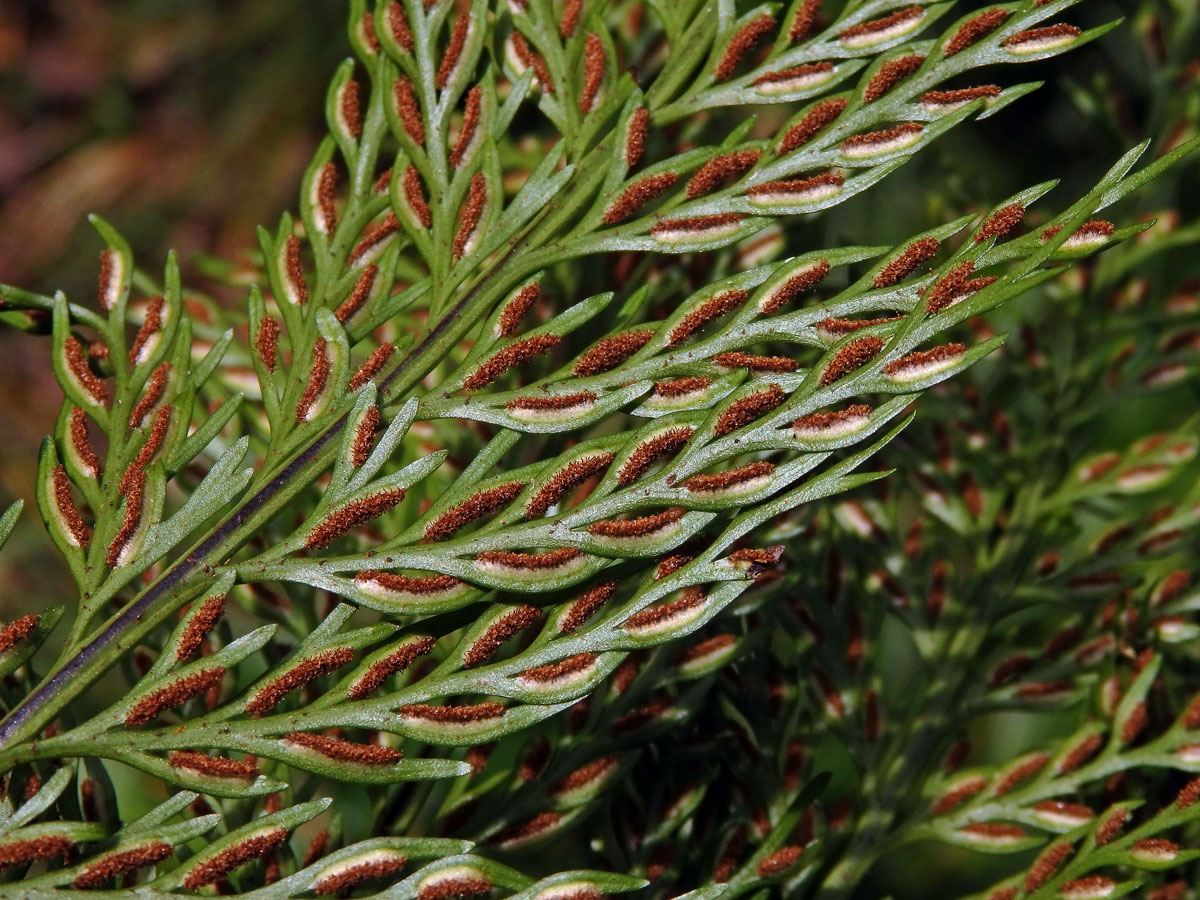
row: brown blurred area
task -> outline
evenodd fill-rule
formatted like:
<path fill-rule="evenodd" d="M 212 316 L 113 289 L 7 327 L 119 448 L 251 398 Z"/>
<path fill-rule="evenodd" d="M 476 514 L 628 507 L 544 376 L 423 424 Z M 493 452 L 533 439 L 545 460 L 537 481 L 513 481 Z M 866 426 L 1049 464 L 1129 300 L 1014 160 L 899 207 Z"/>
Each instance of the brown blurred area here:
<path fill-rule="evenodd" d="M 194 263 L 206 255 L 232 260 L 256 243 L 255 228 L 295 205 L 296 184 L 324 127 L 322 113 L 328 75 L 347 52 L 343 0 L 25 0 L 0 0 L 0 281 L 45 293 L 64 290 L 71 299 L 92 303 L 100 242 L 85 218 L 99 212 L 127 236 L 140 266 L 159 274 L 169 248 L 179 251 L 187 284 L 205 285 Z M 48 370 L 48 339 L 0 329 L 0 509 L 19 497 L 28 504 L 16 534 L 0 558 L 0 619 L 35 600 L 39 606 L 74 594 L 37 520 L 32 494 L 39 442 L 51 429 L 62 397 Z"/>

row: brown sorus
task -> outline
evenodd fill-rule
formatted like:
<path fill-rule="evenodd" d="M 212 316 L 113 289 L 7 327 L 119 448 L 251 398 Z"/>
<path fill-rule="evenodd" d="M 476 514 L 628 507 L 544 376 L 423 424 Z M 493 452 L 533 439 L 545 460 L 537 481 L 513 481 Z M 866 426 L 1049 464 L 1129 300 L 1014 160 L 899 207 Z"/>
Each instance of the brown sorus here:
<path fill-rule="evenodd" d="M 840 147 L 843 151 L 852 150 L 856 148 L 867 148 L 877 144 L 882 145 L 911 134 L 918 134 L 924 130 L 924 126 L 911 122 L 901 124 L 879 131 L 854 135 L 841 142 Z"/>
<path fill-rule="evenodd" d="M 349 647 L 335 647 L 321 652 L 303 660 L 281 675 L 268 681 L 258 689 L 245 705 L 246 711 L 252 715 L 259 716 L 273 708 L 289 693 L 299 689 L 314 679 L 337 670 L 353 660 L 353 650 Z"/>
<path fill-rule="evenodd" d="M 579 551 L 573 548 L 561 548 L 535 554 L 501 550 L 480 552 L 476 557 L 477 562 L 532 571 L 554 569 L 573 561 L 582 555 Z"/>
<path fill-rule="evenodd" d="M 962 829 L 966 833 L 986 838 L 1023 838 L 1027 832 L 1019 826 L 1004 823 L 980 822 L 968 825 Z"/>
<path fill-rule="evenodd" d="M 1024 43 L 1062 37 L 1077 37 L 1083 33 L 1078 27 L 1063 23 L 1018 32 L 1005 39 L 1002 44 L 1007 47 L 1016 46 Z"/>
<path fill-rule="evenodd" d="M 798 861 L 803 852 L 803 847 L 791 845 L 780 848 L 763 858 L 756 867 L 756 874 L 760 877 L 770 877 L 788 870 Z"/>
<path fill-rule="evenodd" d="M 644 176 L 629 184 L 619 197 L 609 206 L 603 217 L 603 222 L 608 225 L 618 224 L 630 218 L 644 205 L 669 190 L 678 180 L 678 174 L 671 172 L 664 172 Z"/>
<path fill-rule="evenodd" d="M 718 417 L 714 425 L 714 436 L 723 436 L 741 428 L 780 406 L 786 399 L 786 394 L 778 384 L 769 384 L 767 388 L 739 399 L 726 408 Z"/>
<path fill-rule="evenodd" d="M 0 845 L 0 868 L 18 865 L 24 865 L 38 861 L 60 857 L 67 858 L 75 845 L 75 842 L 65 837 L 53 836 L 43 836 L 8 842 Z"/>
<path fill-rule="evenodd" d="M 873 283 L 874 288 L 884 288 L 895 284 L 905 278 L 915 270 L 917 266 L 931 258 L 938 252 L 941 243 L 934 237 L 925 237 L 911 243 L 895 258 L 886 265 L 874 278 Z"/>
<path fill-rule="evenodd" d="M 393 488 L 352 501 L 329 514 L 323 522 L 310 532 L 305 542 L 306 549 L 318 549 L 328 545 L 351 530 L 382 515 L 395 507 L 404 499 L 405 492 L 404 488 Z"/>
<path fill-rule="evenodd" d="M 863 93 L 863 101 L 868 104 L 875 102 L 880 99 L 892 90 L 904 79 L 919 69 L 925 60 L 924 56 L 917 54 L 909 54 L 889 60 L 882 65 L 877 72 L 869 81 Z"/>
<path fill-rule="evenodd" d="M 102 405 L 107 404 L 110 398 L 109 386 L 101 379 L 93 373 L 88 363 L 81 345 L 73 336 L 67 335 L 64 344 L 64 353 L 67 365 L 70 370 L 85 391 L 93 400 Z"/>
<path fill-rule="evenodd" d="M 593 523 L 586 528 L 592 536 L 615 538 L 632 538 L 648 536 L 665 528 L 679 521 L 687 511 L 681 508 L 671 508 L 658 513 L 626 520 L 606 520 Z"/>
<path fill-rule="evenodd" d="M 549 683 L 576 674 L 586 671 L 594 665 L 597 659 L 597 654 L 590 652 L 586 652 L 571 656 L 557 662 L 529 668 L 519 673 L 520 679 L 541 683 Z"/>
<path fill-rule="evenodd" d="M 492 888 L 492 883 L 484 877 L 455 876 L 425 882 L 420 888 L 417 895 L 417 900 L 463 900 L 467 898 L 489 893 Z"/>
<path fill-rule="evenodd" d="M 574 460 L 554 474 L 534 495 L 527 504 L 525 510 L 527 517 L 535 517 L 543 515 L 548 509 L 557 504 L 574 488 L 589 478 L 606 470 L 614 458 L 612 452 L 605 451 L 589 454 Z"/>
<path fill-rule="evenodd" d="M 587 590 L 574 601 L 562 617 L 558 625 L 560 633 L 570 633 L 578 629 L 610 599 L 617 589 L 619 583 L 610 580 L 602 582 Z"/>
<path fill-rule="evenodd" d="M 521 32 L 513 31 L 511 37 L 514 50 L 519 60 L 527 67 L 531 67 L 547 94 L 553 94 L 555 90 L 555 84 L 543 57 L 531 49 Z"/>
<path fill-rule="evenodd" d="M 344 324 L 365 304 L 373 287 L 379 268 L 377 264 L 373 263 L 364 268 L 347 298 L 339 306 L 335 312 L 337 320 Z"/>
<path fill-rule="evenodd" d="M 718 187 L 746 173 L 757 163 L 761 155 L 761 151 L 756 149 L 745 149 L 717 156 L 705 163 L 692 177 L 688 182 L 686 190 L 688 199 L 694 199 L 709 193 Z"/>
<path fill-rule="evenodd" d="M 1024 883 L 1025 894 L 1031 894 L 1038 890 L 1057 870 L 1073 849 L 1072 842 L 1064 841 L 1052 845 L 1043 852 L 1038 858 L 1027 874 Z"/>
<path fill-rule="evenodd" d="M 348 389 L 353 392 L 363 387 L 375 376 L 381 371 L 395 350 L 394 345 L 389 342 L 381 345 L 375 349 L 364 363 L 352 376 L 349 381 Z"/>
<path fill-rule="evenodd" d="M 707 389 L 712 382 L 709 378 L 701 376 L 693 376 L 658 382 L 655 382 L 654 395 L 669 398 L 675 398 Z"/>
<path fill-rule="evenodd" d="M 459 168 L 474 139 L 479 124 L 482 101 L 482 88 L 476 85 L 468 92 L 465 103 L 463 120 L 459 134 L 449 158 L 453 168 Z"/>
<path fill-rule="evenodd" d="M 777 155 L 786 155 L 806 144 L 838 118 L 845 109 L 849 101 L 843 98 L 833 98 L 820 101 L 813 106 L 798 123 L 787 130 L 777 149 Z M 832 64 L 825 63 L 830 69 Z"/>
<path fill-rule="evenodd" d="M 550 790 L 551 794 L 557 794 L 577 789 L 592 783 L 612 771 L 619 763 L 619 757 L 615 754 L 610 754 L 599 758 L 582 766 L 566 775 L 552 786 Z"/>
<path fill-rule="evenodd" d="M 826 186 L 839 186 L 844 184 L 844 176 L 835 172 L 827 172 L 807 178 L 773 181 L 753 186 L 745 192 L 749 196 L 788 194 L 795 195 L 798 200 L 817 189 Z"/>
<path fill-rule="evenodd" d="M 764 461 L 758 461 L 733 469 L 718 473 L 694 475 L 683 481 L 683 486 L 690 491 L 698 493 L 716 492 L 733 487 L 745 482 L 769 475 L 775 470 L 774 464 Z"/>
<path fill-rule="evenodd" d="M 936 815 L 944 815 L 961 805 L 964 801 L 977 794 L 987 785 L 987 779 L 982 776 L 972 776 L 957 782 L 935 799 L 931 805 L 931 811 Z"/>
<path fill-rule="evenodd" d="M 287 742 L 298 745 L 335 761 L 355 763 L 366 765 L 392 765 L 403 758 L 402 751 L 378 744 L 361 744 L 326 735 L 294 731 L 284 735 L 283 739 Z"/>
<path fill-rule="evenodd" d="M 335 870 L 322 876 L 312 885 L 314 893 L 328 895 L 347 896 L 353 888 L 367 881 L 390 877 L 401 871 L 407 863 L 407 858 L 392 851 L 383 856 L 377 850 L 372 857 L 358 861 L 351 860 L 331 868 Z"/>
<path fill-rule="evenodd" d="M 36 630 L 39 620 L 39 616 L 35 614 L 26 614 L 0 628 L 0 654 L 6 653 L 19 643 L 27 639 Z"/>
<path fill-rule="evenodd" d="M 540 619 L 540 610 L 536 607 L 528 605 L 515 606 L 495 620 L 486 630 L 465 652 L 462 659 L 463 668 L 472 668 L 489 660 L 506 641 L 521 631 L 535 624 Z"/>
<path fill-rule="evenodd" d="M 107 550 L 106 561 L 109 567 L 115 567 L 120 561 L 121 556 L 133 538 L 141 521 L 145 492 L 146 475 L 144 469 L 133 466 L 124 474 L 121 486 L 125 489 L 124 511 L 121 526 Z"/>
<path fill-rule="evenodd" d="M 153 335 L 161 328 L 164 299 L 162 295 L 156 295 L 148 301 L 143 322 L 138 331 L 129 352 L 129 359 L 132 366 L 141 363 L 141 354 Z"/>
<path fill-rule="evenodd" d="M 250 836 L 233 844 L 192 868 L 183 879 L 183 886 L 191 890 L 220 881 L 229 873 L 244 864 L 258 858 L 266 856 L 279 848 L 287 838 L 287 831 L 282 828 L 272 828 L 266 832 Z"/>
<path fill-rule="evenodd" d="M 362 233 L 362 237 L 350 253 L 350 262 L 354 263 L 383 242 L 386 238 L 400 230 L 401 226 L 394 213 L 390 210 L 380 222 L 369 225 Z"/>
<path fill-rule="evenodd" d="M 351 462 L 354 467 L 358 468 L 365 464 L 370 454 L 374 435 L 378 428 L 381 420 L 381 415 L 377 406 L 373 405 L 368 407 L 357 427 L 351 449 Z"/>
<path fill-rule="evenodd" d="M 313 838 L 305 852 L 301 865 L 305 868 L 320 859 L 324 854 L 330 839 L 330 835 L 328 830 L 322 829 Z"/>
<path fill-rule="evenodd" d="M 231 778 L 246 781 L 258 778 L 259 772 L 252 758 L 233 760 L 218 756 L 210 756 L 201 752 L 185 751 L 171 751 L 168 757 L 168 763 L 171 768 L 188 769 L 214 778 Z"/>
<path fill-rule="evenodd" d="M 527 820 L 502 829 L 490 837 L 489 842 L 501 846 L 522 841 L 531 838 L 548 830 L 558 825 L 562 819 L 562 815 L 555 811 L 544 811 Z"/>
<path fill-rule="evenodd" d="M 579 105 L 581 112 L 585 115 L 591 111 L 604 79 L 606 58 L 603 44 L 596 33 L 590 31 L 585 40 L 584 67 L 584 76 Z"/>
<path fill-rule="evenodd" d="M 322 168 L 318 177 L 317 188 L 317 206 L 320 212 L 322 229 L 326 234 L 332 232 L 336 225 L 336 207 L 335 203 L 338 174 L 337 166 L 332 162 L 327 162 Z"/>
<path fill-rule="evenodd" d="M 714 71 L 715 81 L 722 82 L 728 80 L 734 73 L 741 62 L 753 49 L 771 33 L 775 26 L 775 19 L 769 14 L 763 14 L 751 20 L 737 30 L 731 38 Z"/>
<path fill-rule="evenodd" d="M 1115 890 L 1117 883 L 1113 880 L 1104 876 L 1096 875 L 1090 875 L 1068 881 L 1059 886 L 1059 894 L 1063 897 L 1106 897 L 1111 895 Z M 1155 898 L 1153 892 L 1147 895 L 1147 900 L 1166 900 L 1166 898 Z"/>
<path fill-rule="evenodd" d="M 486 386 L 514 367 L 550 350 L 561 342 L 561 337 L 555 334 L 544 333 L 521 339 L 513 342 L 483 362 L 463 383 L 464 390 L 476 390 Z"/>
<path fill-rule="evenodd" d="M 168 361 L 164 361 L 157 366 L 146 382 L 141 396 L 131 412 L 130 421 L 130 428 L 140 428 L 149 414 L 164 396 L 172 368 L 172 364 Z"/>
<path fill-rule="evenodd" d="M 574 374 L 581 377 L 587 377 L 609 371 L 622 364 L 654 337 L 655 332 L 651 330 L 637 330 L 622 333 L 604 338 L 587 350 L 576 362 L 573 369 Z"/>
<path fill-rule="evenodd" d="M 922 103 L 932 105 L 947 105 L 960 104 L 986 97 L 994 97 L 999 96 L 1001 89 L 998 85 L 991 84 L 967 88 L 950 90 L 935 90 L 924 93 L 921 98 Z"/>
<path fill-rule="evenodd" d="M 330 363 L 326 339 L 319 337 L 314 341 L 312 353 L 313 359 L 308 381 L 305 390 L 297 404 L 295 417 L 298 422 L 307 421 L 313 409 L 322 395 L 326 387 L 330 369 Z"/>
<path fill-rule="evenodd" d="M 527 285 L 517 291 L 505 305 L 500 315 L 497 329 L 500 337 L 511 337 L 516 331 L 523 318 L 538 298 L 540 293 L 540 286 L 537 282 Z"/>
<path fill-rule="evenodd" d="M 448 42 L 435 77 L 435 87 L 440 91 L 444 89 L 455 69 L 464 48 L 470 24 L 470 15 L 463 12 L 457 16 Z"/>
<path fill-rule="evenodd" d="M 427 228 L 433 224 L 433 217 L 430 213 L 430 204 L 425 202 L 425 192 L 421 187 L 421 176 L 415 166 L 404 167 L 404 198 L 408 199 L 408 204 L 412 209 L 417 221 Z"/>
<path fill-rule="evenodd" d="M 754 86 L 762 86 L 800 79 L 815 75 L 834 72 L 834 65 L 829 62 L 818 62 L 816 63 L 807 63 L 781 70 L 767 72 L 755 78 L 753 82 Z"/>
<path fill-rule="evenodd" d="M 771 290 L 770 294 L 759 304 L 759 312 L 764 315 L 774 314 L 785 305 L 824 279 L 831 269 L 828 260 L 820 260 Z"/>
<path fill-rule="evenodd" d="M 495 701 L 472 705 L 443 706 L 424 704 L 409 704 L 400 707 L 397 712 L 400 716 L 447 724 L 464 724 L 502 717 L 507 708 L 501 703 Z"/>
<path fill-rule="evenodd" d="M 1034 753 L 1002 774 L 992 788 L 993 795 L 1001 796 L 1010 792 L 1019 784 L 1041 771 L 1049 761 L 1049 754 L 1043 753 Z"/>
<path fill-rule="evenodd" d="M 1122 742 L 1128 744 L 1136 740 L 1140 735 L 1148 723 L 1148 713 L 1145 701 L 1140 701 L 1134 706 L 1121 726 L 1119 736 Z"/>
<path fill-rule="evenodd" d="M 450 508 L 439 515 L 426 526 L 424 533 L 425 539 L 431 541 L 445 540 L 461 528 L 501 509 L 514 499 L 524 488 L 524 483 L 519 481 L 503 483 L 488 489 L 478 491 L 465 501 Z"/>
<path fill-rule="evenodd" d="M 480 172 L 472 176 L 469 184 L 467 196 L 460 209 L 459 216 L 459 227 L 453 240 L 452 251 L 455 259 L 459 259 L 468 252 L 472 238 L 482 216 L 487 197 L 486 180 Z"/>
<path fill-rule="evenodd" d="M 1091 759 L 1102 745 L 1103 741 L 1100 735 L 1092 734 L 1087 736 L 1065 755 L 1057 767 L 1058 774 L 1067 774 L 1077 769 Z"/>
<path fill-rule="evenodd" d="M 393 0 L 388 4 L 387 18 L 391 33 L 396 43 L 408 52 L 412 52 L 414 46 L 412 33 L 402 3 L 397 0 Z"/>
<path fill-rule="evenodd" d="M 85 866 L 73 881 L 73 887 L 81 890 L 101 887 L 117 877 L 160 862 L 171 856 L 174 848 L 168 843 L 161 841 L 151 841 L 146 844 L 126 850 L 105 855 Z"/>
<path fill-rule="evenodd" d="M 695 432 L 695 427 L 684 425 L 669 428 L 640 443 L 622 466 L 618 474 L 617 481 L 622 486 L 630 484 L 643 474 L 658 460 L 676 454 Z"/>
<path fill-rule="evenodd" d="M 579 22 L 582 10 L 582 0 L 565 0 L 559 26 L 559 33 L 564 40 L 569 39 L 574 33 Z"/>
<path fill-rule="evenodd" d="M 882 350 L 886 343 L 882 338 L 872 335 L 860 337 L 847 343 L 838 350 L 820 378 L 820 386 L 827 386 L 867 364 Z"/>
<path fill-rule="evenodd" d="M 1180 791 L 1176 798 L 1176 808 L 1182 810 L 1188 808 L 1195 804 L 1200 798 L 1200 778 L 1192 778 Z"/>
<path fill-rule="evenodd" d="M 175 654 L 176 662 L 183 662 L 192 658 L 200 651 L 203 641 L 216 625 L 223 615 L 225 610 L 224 595 L 208 596 L 197 609 L 190 611 L 187 624 L 177 644 Z"/>
<path fill-rule="evenodd" d="M 993 9 L 981 13 L 964 22 L 955 32 L 946 44 L 944 50 L 944 56 L 949 57 L 955 55 L 976 43 L 1004 23 L 1010 15 L 1009 11 L 1001 9 Z"/>
<path fill-rule="evenodd" d="M 827 318 L 815 323 L 814 327 L 819 331 L 829 335 L 841 337 L 859 330 L 899 320 L 903 316 L 895 316 L 870 319 Z"/>
<path fill-rule="evenodd" d="M 967 283 L 974 268 L 974 263 L 970 260 L 965 260 L 954 267 L 930 289 L 926 293 L 924 299 L 927 314 L 932 315 L 936 314 L 945 308 L 959 296 L 965 292 Z"/>
<path fill-rule="evenodd" d="M 705 602 L 706 596 L 698 588 L 688 588 L 675 600 L 669 602 L 648 607 L 631 615 L 622 622 L 622 627 L 631 630 L 639 630 L 648 628 L 670 620 L 680 614 L 698 607 Z"/>
<path fill-rule="evenodd" d="M 924 11 L 922 7 L 914 5 L 897 11 L 878 19 L 861 23 L 839 32 L 839 39 L 844 40 L 850 38 L 878 33 L 910 20 L 924 16 Z"/>
<path fill-rule="evenodd" d="M 938 363 L 959 357 L 966 350 L 965 345 L 953 343 L 932 348 L 928 350 L 911 353 L 886 364 L 883 370 L 885 374 L 894 375 L 903 373 L 907 370 L 920 368 L 926 365 Z"/>
<path fill-rule="evenodd" d="M 728 882 L 736 871 L 737 865 L 745 849 L 747 841 L 747 828 L 743 825 L 732 832 L 722 846 L 716 863 L 714 867 L 712 879 L 714 883 L 722 884 Z"/>
<path fill-rule="evenodd" d="M 736 289 L 722 292 L 704 301 L 684 316 L 669 332 L 667 346 L 673 347 L 682 343 L 707 324 L 744 304 L 748 296 L 748 291 Z"/>
<path fill-rule="evenodd" d="M 1020 699 L 1038 699 L 1068 694 L 1074 690 L 1075 684 L 1069 681 L 1043 681 L 1041 682 L 1031 682 L 1020 686 L 1014 692 L 1014 696 Z"/>
<path fill-rule="evenodd" d="M 820 5 L 820 0 L 805 0 L 797 10 L 789 31 L 789 39 L 793 42 L 801 41 L 809 34 L 816 20 Z"/>
<path fill-rule="evenodd" d="M 402 75 L 395 79 L 393 90 L 399 118 L 404 131 L 416 146 L 423 146 L 425 141 L 425 134 L 422 114 L 411 82 L 406 76 Z"/>
<path fill-rule="evenodd" d="M 770 373 L 783 373 L 795 371 L 798 367 L 798 363 L 790 358 L 777 356 L 762 356 L 736 351 L 718 354 L 712 358 L 716 365 L 728 368 L 746 368 L 752 371 Z"/>
<path fill-rule="evenodd" d="M 731 634 L 720 634 L 699 642 L 685 649 L 676 656 L 675 661 L 677 665 L 684 665 L 707 657 L 721 650 L 728 648 L 737 642 L 737 638 Z"/>
<path fill-rule="evenodd" d="M 727 225 L 739 223 L 746 217 L 739 213 L 721 213 L 713 215 L 660 220 L 650 230 L 650 234 L 660 234 L 665 232 L 682 231 L 696 233 L 723 227 Z"/>
<path fill-rule="evenodd" d="M 372 664 L 348 689 L 347 696 L 353 700 L 363 699 L 379 687 L 391 677 L 405 670 L 419 657 L 431 653 L 436 646 L 436 640 L 429 636 L 423 636 L 407 641 L 401 646 Z M 450 579 L 457 585 L 457 579 Z M 439 576 L 444 579 L 450 576 Z"/>
<path fill-rule="evenodd" d="M 514 398 L 506 403 L 507 410 L 550 411 L 566 410 L 581 405 L 591 405 L 596 401 L 597 395 L 589 390 L 544 397 L 540 396 L 531 396 Z"/>
<path fill-rule="evenodd" d="M 131 706 L 124 717 L 124 721 L 127 726 L 142 725 L 148 723 L 166 710 L 180 705 L 219 684 L 226 674 L 226 669 L 220 665 L 199 670 L 145 695 Z"/>
<path fill-rule="evenodd" d="M 1109 236 L 1115 231 L 1115 226 L 1109 220 L 1089 220 L 1078 227 L 1072 236 L 1084 238 L 1091 236 Z M 1046 228 L 1041 235 L 1043 241 L 1048 241 L 1061 231 L 1061 226 L 1056 225 Z"/>
<path fill-rule="evenodd" d="M 106 248 L 99 253 L 100 265 L 98 281 L 98 304 L 102 310 L 107 311 L 111 310 L 115 302 L 116 293 L 111 290 L 112 277 L 114 273 L 114 261 L 115 251 Z"/>
<path fill-rule="evenodd" d="M 295 303 L 302 305 L 308 301 L 308 288 L 304 273 L 303 265 L 301 257 L 301 240 L 293 234 L 287 237 L 285 241 L 285 276 L 296 298 Z"/>
<path fill-rule="evenodd" d="M 101 466 L 100 461 L 92 446 L 87 427 L 87 416 L 80 407 L 72 406 L 69 416 L 69 435 L 72 446 L 82 465 L 88 470 L 87 474 L 94 478 L 99 475 Z"/>
<path fill-rule="evenodd" d="M 55 504 L 65 526 L 78 546 L 83 547 L 89 543 L 92 535 L 92 530 L 84 521 L 73 501 L 70 488 L 71 484 L 64 467 L 60 464 L 54 467 L 52 474 Z"/>
<path fill-rule="evenodd" d="M 268 316 L 263 316 L 259 324 L 256 342 L 256 349 L 259 359 L 270 373 L 274 373 L 277 361 L 278 338 L 280 333 L 280 327 L 277 321 Z"/>
<path fill-rule="evenodd" d="M 747 547 L 736 550 L 729 554 L 727 558 L 731 563 L 753 567 L 763 567 L 773 565 L 779 561 L 783 554 L 783 546 L 776 545 L 765 548 L 757 548 Z"/>
<path fill-rule="evenodd" d="M 645 142 L 648 134 L 649 122 L 649 111 L 644 107 L 639 107 L 631 115 L 627 130 L 625 148 L 625 162 L 628 167 L 633 168 L 640 162 L 644 154 Z"/>
<path fill-rule="evenodd" d="M 631 732 L 657 719 L 669 711 L 671 707 L 667 703 L 660 701 L 652 701 L 625 714 L 615 721 L 612 727 L 613 734 L 619 735 Z"/>
<path fill-rule="evenodd" d="M 356 139 L 360 138 L 362 133 L 362 122 L 360 105 L 359 86 L 356 80 L 351 79 L 342 88 L 340 99 L 340 113 L 347 130 L 352 137 Z"/>
<path fill-rule="evenodd" d="M 123 476 L 118 490 L 119 496 L 128 496 L 134 477 L 133 473 L 144 470 L 161 446 L 168 430 L 171 416 L 171 407 L 163 406 L 156 412 L 154 422 L 146 439 L 134 460 Z"/>

